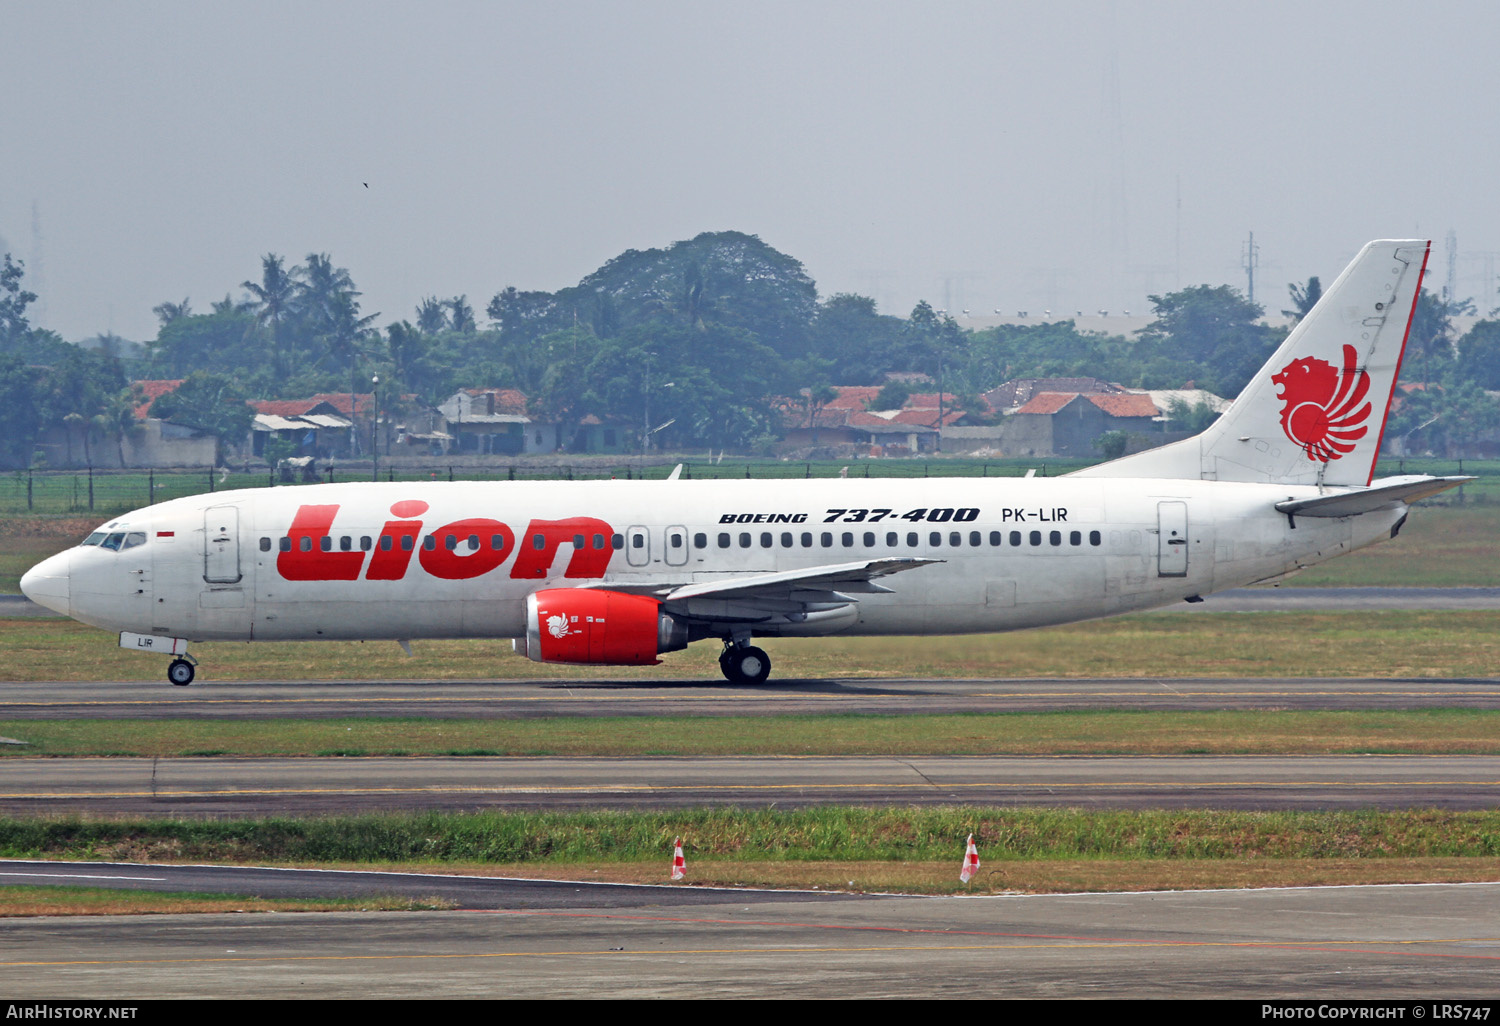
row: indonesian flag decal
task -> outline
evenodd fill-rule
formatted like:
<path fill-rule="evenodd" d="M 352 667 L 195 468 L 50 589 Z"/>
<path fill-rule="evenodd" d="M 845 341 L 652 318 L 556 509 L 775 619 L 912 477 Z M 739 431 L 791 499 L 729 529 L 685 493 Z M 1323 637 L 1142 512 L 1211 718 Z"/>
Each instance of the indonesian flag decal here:
<path fill-rule="evenodd" d="M 683 879 L 685 874 L 685 860 L 680 838 L 674 838 L 674 853 L 670 877 L 674 882 Z"/>
<path fill-rule="evenodd" d="M 966 851 L 960 876 L 961 882 L 967 883 L 978 870 L 980 865 L 977 849 L 971 832 L 968 836 L 966 844 Z"/>

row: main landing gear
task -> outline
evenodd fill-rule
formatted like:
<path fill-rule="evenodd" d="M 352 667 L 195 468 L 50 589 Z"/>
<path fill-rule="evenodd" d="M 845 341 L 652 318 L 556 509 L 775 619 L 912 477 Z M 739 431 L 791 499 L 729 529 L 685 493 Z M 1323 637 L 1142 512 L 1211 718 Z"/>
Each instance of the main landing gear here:
<path fill-rule="evenodd" d="M 770 659 L 762 649 L 748 644 L 748 639 L 742 642 L 728 641 L 719 660 L 721 671 L 730 683 L 740 685 L 756 685 L 764 683 L 769 675 L 771 667 Z"/>
<path fill-rule="evenodd" d="M 168 665 L 167 678 L 173 685 L 186 686 L 192 683 L 195 677 L 195 661 L 189 658 L 177 657 Z"/>

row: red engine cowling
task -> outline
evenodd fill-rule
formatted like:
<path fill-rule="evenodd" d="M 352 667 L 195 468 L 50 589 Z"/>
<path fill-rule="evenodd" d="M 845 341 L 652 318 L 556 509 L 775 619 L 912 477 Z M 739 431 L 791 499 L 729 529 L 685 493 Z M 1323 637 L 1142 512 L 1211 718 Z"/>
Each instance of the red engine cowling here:
<path fill-rule="evenodd" d="M 534 661 L 626 665 L 658 664 L 657 654 L 686 647 L 687 628 L 662 611 L 659 599 L 609 590 L 565 589 L 544 589 L 528 596 L 526 603 L 527 632 L 523 649 L 519 638 L 516 647 Z"/>

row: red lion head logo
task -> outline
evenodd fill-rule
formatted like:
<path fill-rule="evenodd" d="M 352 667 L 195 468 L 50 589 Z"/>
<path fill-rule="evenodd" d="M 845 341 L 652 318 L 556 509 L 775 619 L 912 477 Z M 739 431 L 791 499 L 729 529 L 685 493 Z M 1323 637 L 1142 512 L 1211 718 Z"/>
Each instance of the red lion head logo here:
<path fill-rule="evenodd" d="M 1293 361 L 1272 377 L 1272 381 L 1284 389 L 1277 395 L 1282 401 L 1281 425 L 1288 438 L 1303 448 L 1309 460 L 1328 462 L 1355 450 L 1355 442 L 1367 433 L 1368 427 L 1364 425 L 1371 411 L 1371 403 L 1363 402 L 1370 385 L 1369 373 L 1356 368 L 1356 348 L 1346 344 L 1343 348 L 1343 366 L 1341 370 L 1320 359 L 1305 357 Z"/>

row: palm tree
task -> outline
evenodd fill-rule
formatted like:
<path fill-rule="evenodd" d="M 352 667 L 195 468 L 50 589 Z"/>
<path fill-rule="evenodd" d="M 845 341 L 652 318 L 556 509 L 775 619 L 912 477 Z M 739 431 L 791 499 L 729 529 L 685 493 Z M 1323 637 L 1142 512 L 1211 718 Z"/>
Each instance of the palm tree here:
<path fill-rule="evenodd" d="M 185 297 L 181 303 L 164 302 L 152 308 L 152 312 L 158 316 L 163 327 L 176 320 L 187 317 L 192 315 L 189 298 Z"/>
<path fill-rule="evenodd" d="M 417 327 L 423 334 L 434 334 L 447 328 L 449 323 L 447 308 L 447 304 L 433 296 L 424 298 L 417 308 Z"/>
<path fill-rule="evenodd" d="M 1282 311 L 1283 315 L 1289 317 L 1294 325 L 1306 316 L 1321 298 L 1322 288 L 1318 276 L 1311 276 L 1305 286 L 1300 286 L 1295 283 L 1288 284 L 1289 295 L 1293 305 L 1293 309 Z"/>
<path fill-rule="evenodd" d="M 258 324 L 270 326 L 272 346 L 272 370 L 275 380 L 282 380 L 286 371 L 282 351 L 282 326 L 290 315 L 297 293 L 297 281 L 294 273 L 288 273 L 283 267 L 283 258 L 274 254 L 267 254 L 262 258 L 263 268 L 262 281 L 258 284 L 248 280 L 241 284 L 254 297 L 259 308 L 256 314 Z"/>
<path fill-rule="evenodd" d="M 355 420 L 359 376 L 358 371 L 358 358 L 372 355 L 368 342 L 378 334 L 370 327 L 379 316 L 379 312 L 362 317 L 359 314 L 359 305 L 355 298 L 359 293 L 350 290 L 337 293 L 331 303 L 327 328 L 322 337 L 325 348 L 318 362 L 330 358 L 336 363 L 348 363 L 351 375 L 350 412 L 351 422 Z M 351 423 L 351 453 L 357 449 L 357 436 Z"/>

